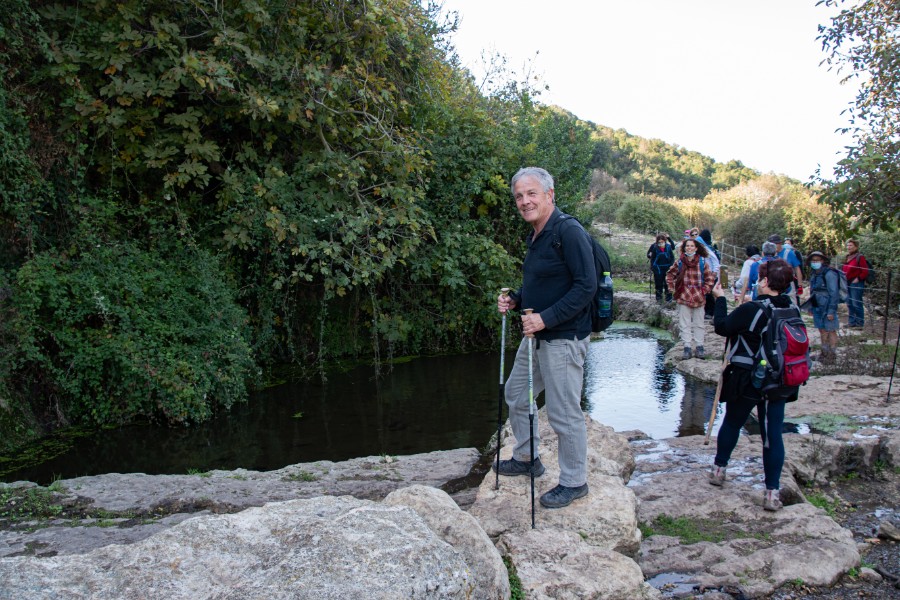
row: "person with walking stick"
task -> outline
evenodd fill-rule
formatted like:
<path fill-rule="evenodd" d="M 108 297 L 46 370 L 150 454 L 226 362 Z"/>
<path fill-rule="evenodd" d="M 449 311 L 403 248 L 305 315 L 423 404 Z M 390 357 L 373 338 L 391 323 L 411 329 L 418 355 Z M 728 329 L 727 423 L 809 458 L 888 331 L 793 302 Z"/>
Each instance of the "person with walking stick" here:
<path fill-rule="evenodd" d="M 548 419 L 559 439 L 559 484 L 541 496 L 540 503 L 546 508 L 562 508 L 587 494 L 587 434 L 585 418 L 580 405 L 585 362 L 591 330 L 590 304 L 598 285 L 589 235 L 575 219 L 560 219 L 562 213 L 555 206 L 553 177 L 543 168 L 525 167 L 512 177 L 511 188 L 520 215 L 533 229 L 526 238 L 527 250 L 523 265 L 523 283 L 518 290 L 498 296 L 497 305 L 500 313 L 519 308 L 531 308 L 533 312 L 522 316 L 523 339 L 518 348 L 511 372 L 505 384 L 505 399 L 509 408 L 509 419 L 516 442 L 511 459 L 499 462 L 494 468 L 502 476 L 541 476 L 545 470 L 538 455 L 531 461 L 530 445 L 539 448 L 539 428 L 529 431 L 529 337 L 533 335 L 533 393 L 535 398 L 543 390 Z"/>
<path fill-rule="evenodd" d="M 764 303 L 775 308 L 794 306 L 789 295 L 784 293 L 792 284 L 794 277 L 793 267 L 781 259 L 774 259 L 760 265 L 757 287 L 759 293 L 757 300 L 742 304 L 729 314 L 724 291 L 718 282 L 711 291 L 715 298 L 714 329 L 717 334 L 727 337 L 730 350 L 725 358 L 730 362 L 723 372 L 720 402 L 726 403 L 726 411 L 717 436 L 717 450 L 709 477 L 709 484 L 722 487 L 726 480 L 726 468 L 739 438 L 740 432 L 752 409 L 756 408 L 763 445 L 762 454 L 766 488 L 763 500 L 763 509 L 774 512 L 782 508 L 780 497 L 780 478 L 785 458 L 782 430 L 786 403 L 797 399 L 799 390 L 786 388 L 778 393 L 763 393 L 753 381 L 754 372 L 759 366 L 759 351 L 765 331 L 770 322 Z"/>

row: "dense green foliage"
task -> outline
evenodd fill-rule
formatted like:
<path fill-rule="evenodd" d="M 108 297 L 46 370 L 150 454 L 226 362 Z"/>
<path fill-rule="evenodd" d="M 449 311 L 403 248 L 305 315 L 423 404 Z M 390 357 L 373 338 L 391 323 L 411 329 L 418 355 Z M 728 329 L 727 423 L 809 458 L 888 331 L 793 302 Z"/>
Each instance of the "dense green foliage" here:
<path fill-rule="evenodd" d="M 19 270 L 15 305 L 20 323 L 20 376 L 26 379 L 25 383 L 52 399 L 52 411 L 88 423 L 126 422 L 136 416 L 159 414 L 172 423 L 207 419 L 216 405 L 225 408 L 246 396 L 245 382 L 253 377 L 253 362 L 248 344 L 243 313 L 233 301 L 233 293 L 218 276 L 220 266 L 202 251 L 178 242 L 151 252 L 141 251 L 125 240 L 112 244 L 99 243 L 72 253 L 76 259 L 54 251 L 41 252 Z"/>
<path fill-rule="evenodd" d="M 846 8 L 844 0 L 821 0 L 817 3 L 842 9 L 829 26 L 820 26 L 819 37 L 827 56 L 824 62 L 842 74 L 844 82 L 859 82 L 859 90 L 855 101 L 847 111 L 849 124 L 843 131 L 852 134 L 855 142 L 848 147 L 846 156 L 837 165 L 833 182 L 829 177 L 819 177 L 819 182 L 826 187 L 821 200 L 834 210 L 839 223 L 854 229 L 865 226 L 894 231 L 900 221 L 900 10 L 896 2 L 881 0 L 861 0 Z"/>
<path fill-rule="evenodd" d="M 203 420 L 217 408 L 242 400 L 258 365 L 289 360 L 306 365 L 337 357 L 464 350 L 488 341 L 495 317 L 490 298 L 501 285 L 514 285 L 524 228 L 509 200 L 508 177 L 525 162 L 559 168 L 561 189 L 574 199 L 582 195 L 591 154 L 590 131 L 571 116 L 548 111 L 530 100 L 530 90 L 511 83 L 502 94 L 485 98 L 444 49 L 436 9 L 403 0 L 368 3 L 245 1 L 204 6 L 188 1 L 92 0 L 81 4 L 13 1 L 2 18 L 0 57 L 8 68 L 1 87 L 0 220 L 4 324 L 2 332 L 5 396 L 40 398 L 31 409 L 52 422 L 119 422 L 142 414 L 175 422 Z M 560 135 L 581 141 L 557 150 Z"/>

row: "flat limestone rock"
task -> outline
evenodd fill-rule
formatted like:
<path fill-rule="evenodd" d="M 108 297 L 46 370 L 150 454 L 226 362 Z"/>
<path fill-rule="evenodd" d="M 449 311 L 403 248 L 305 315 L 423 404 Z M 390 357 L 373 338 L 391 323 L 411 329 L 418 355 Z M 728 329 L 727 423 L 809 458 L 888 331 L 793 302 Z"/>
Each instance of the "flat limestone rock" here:
<path fill-rule="evenodd" d="M 587 418 L 588 432 L 588 483 L 590 491 L 589 495 L 562 509 L 545 509 L 539 503 L 540 495 L 552 489 L 558 482 L 559 472 L 556 436 L 546 419 L 545 410 L 538 412 L 538 423 L 541 433 L 540 456 L 546 472 L 535 480 L 535 519 L 537 528 L 551 528 L 577 532 L 591 545 L 619 552 L 628 556 L 636 556 L 640 543 L 640 532 L 637 526 L 637 503 L 633 492 L 625 486 L 625 480 L 630 476 L 634 461 L 625 438 L 606 426 Z M 531 503 L 530 476 L 500 477 L 500 489 L 495 489 L 496 475 L 491 471 L 482 482 L 469 513 L 478 519 L 482 527 L 491 538 L 496 538 L 506 533 L 531 529 Z M 502 459 L 510 458 L 515 441 L 507 429 L 501 454 Z"/>
<path fill-rule="evenodd" d="M 778 587 L 798 578 L 811 585 L 833 585 L 845 572 L 859 564 L 860 556 L 851 532 L 839 526 L 824 511 L 805 502 L 790 473 L 782 474 L 784 508 L 776 513 L 762 510 L 763 492 L 761 450 L 759 442 L 742 436 L 729 464 L 727 481 L 722 488 L 709 485 L 707 478 L 715 450 L 715 442 L 704 447 L 702 435 L 664 440 L 640 440 L 631 444 L 637 455 L 637 467 L 629 485 L 639 500 L 639 519 L 658 530 L 663 528 L 660 518 L 694 528 L 702 541 L 686 544 L 678 537 L 654 534 L 643 541 L 638 561 L 645 575 L 650 578 L 663 573 L 677 573 L 686 581 L 701 588 L 737 588 L 747 597 L 758 597 L 770 594 Z M 784 493 L 791 486 L 793 493 Z"/>
<path fill-rule="evenodd" d="M 466 476 L 479 457 L 477 450 L 470 448 L 396 457 L 369 457 L 340 462 L 324 461 L 292 465 L 279 470 L 262 472 L 239 469 L 234 471 L 214 471 L 201 475 L 110 474 L 61 480 L 58 484 L 64 491 L 54 503 L 77 503 L 92 510 L 115 512 L 100 525 L 96 520 L 72 521 L 52 521 L 39 527 L 24 527 L 0 530 L 0 557 L 22 555 L 49 556 L 84 553 L 109 544 L 125 544 L 137 542 L 190 518 L 210 513 L 230 513 L 266 503 L 327 495 L 349 495 L 365 499 L 380 500 L 396 489 L 418 484 L 438 487 L 451 480 Z"/>

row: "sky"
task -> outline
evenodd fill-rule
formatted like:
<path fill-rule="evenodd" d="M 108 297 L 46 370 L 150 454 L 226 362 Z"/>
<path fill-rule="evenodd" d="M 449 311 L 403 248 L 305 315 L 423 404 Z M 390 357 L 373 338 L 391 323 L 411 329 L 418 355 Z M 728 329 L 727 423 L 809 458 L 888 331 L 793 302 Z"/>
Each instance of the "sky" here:
<path fill-rule="evenodd" d="M 720 162 L 736 159 L 763 173 L 785 174 L 806 183 L 820 165 L 827 178 L 852 139 L 834 132 L 848 123 L 843 112 L 856 95 L 856 84 L 840 85 L 840 75 L 819 64 L 826 56 L 816 38 L 819 24 L 828 24 L 833 10 L 816 4 L 816 0 L 564 0 L 538 2 L 534 0 L 444 0 L 444 11 L 458 11 L 461 25 L 451 39 L 463 62 L 475 75 L 483 71 L 482 51 L 497 52 L 507 57 L 511 68 L 523 74 L 530 59 L 532 73 L 538 74 L 549 87 L 538 101 L 563 107 L 581 119 L 643 137 L 659 139 L 711 157 Z"/>

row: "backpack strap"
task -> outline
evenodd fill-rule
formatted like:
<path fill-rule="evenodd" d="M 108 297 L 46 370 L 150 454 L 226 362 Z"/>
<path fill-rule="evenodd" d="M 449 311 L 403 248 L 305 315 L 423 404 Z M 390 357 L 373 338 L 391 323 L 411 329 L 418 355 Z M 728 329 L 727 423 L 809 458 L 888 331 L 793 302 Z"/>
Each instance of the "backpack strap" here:
<path fill-rule="evenodd" d="M 754 353 L 744 336 L 739 334 L 737 339 L 737 343 L 733 344 L 728 357 L 729 362 L 744 365 L 748 367 L 753 367 L 757 362 L 756 358 L 760 351 L 759 349 Z M 757 306 L 757 311 L 748 328 L 749 331 L 754 331 L 763 315 L 770 317 L 770 315 L 765 309 L 769 301 L 765 300 L 763 301 L 752 301 L 753 304 Z M 763 336 L 768 324 L 760 331 L 760 339 Z M 740 355 L 736 355 L 739 348 L 745 351 Z M 760 349 L 764 346 L 761 341 Z"/>

